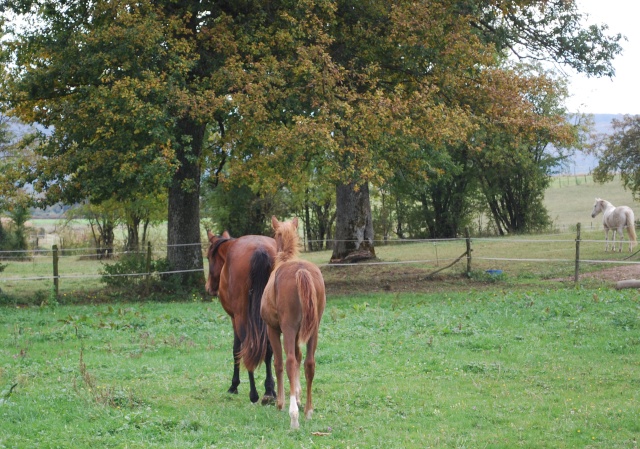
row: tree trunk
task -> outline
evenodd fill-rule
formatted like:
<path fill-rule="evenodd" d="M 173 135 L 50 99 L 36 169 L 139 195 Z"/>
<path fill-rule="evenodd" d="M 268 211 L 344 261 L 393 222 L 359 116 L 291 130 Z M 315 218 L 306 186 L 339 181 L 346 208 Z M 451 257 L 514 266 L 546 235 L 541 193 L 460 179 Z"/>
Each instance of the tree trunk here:
<path fill-rule="evenodd" d="M 140 248 L 139 231 L 139 226 L 143 218 L 138 217 L 136 214 L 132 214 L 132 215 L 128 217 L 126 226 L 127 228 L 126 251 L 134 252 L 138 252 Z"/>
<path fill-rule="evenodd" d="M 103 231 L 104 257 L 109 259 L 113 257 L 114 250 L 115 236 L 115 223 L 110 220 L 106 220 L 102 228 Z"/>
<path fill-rule="evenodd" d="M 373 227 L 368 185 L 366 183 L 360 186 L 351 183 L 349 184 L 338 184 L 336 192 L 336 230 L 334 246 L 331 261 L 333 263 L 355 262 L 375 258 Z"/>
<path fill-rule="evenodd" d="M 304 227 L 306 235 L 306 240 L 307 246 L 306 250 L 310 251 L 314 251 L 315 248 L 313 243 L 313 236 L 311 228 L 310 209 L 308 197 L 309 190 L 307 188 L 305 192 L 304 209 Z"/>
<path fill-rule="evenodd" d="M 177 149 L 177 155 L 180 165 L 174 176 L 168 194 L 168 212 L 167 257 L 171 271 L 179 271 L 174 275 L 179 278 L 178 283 L 184 286 L 200 285 L 204 283 L 203 263 L 201 245 L 199 205 L 201 171 L 199 162 L 204 136 L 205 126 L 183 118 L 178 125 L 182 137 L 191 137 L 191 142 Z"/>

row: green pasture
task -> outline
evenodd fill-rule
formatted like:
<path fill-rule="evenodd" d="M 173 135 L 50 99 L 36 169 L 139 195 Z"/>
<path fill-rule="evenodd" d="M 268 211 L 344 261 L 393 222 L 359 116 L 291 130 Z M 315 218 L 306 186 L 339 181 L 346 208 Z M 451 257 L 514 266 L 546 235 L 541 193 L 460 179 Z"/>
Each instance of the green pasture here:
<path fill-rule="evenodd" d="M 545 193 L 545 204 L 556 227 L 561 231 L 571 231 L 577 223 L 581 223 L 584 229 L 602 229 L 602 215 L 592 219 L 591 213 L 596 196 L 605 199 L 617 206 L 626 205 L 632 208 L 636 214 L 636 219 L 640 219 L 640 202 L 635 201 L 630 191 L 623 189 L 618 176 L 611 182 L 603 184 L 596 184 L 590 175 L 579 175 L 575 176 L 559 176 L 553 178 L 550 186 Z"/>
<path fill-rule="evenodd" d="M 320 331 L 314 392 L 315 415 L 311 421 L 302 421 L 300 431 L 290 431 L 288 412 L 249 403 L 246 372 L 238 396 L 226 394 L 231 375 L 231 327 L 227 316 L 217 302 L 156 303 L 16 308 L 3 308 L 0 319 L 0 448 L 386 448 L 634 448 L 640 429 L 640 298 L 636 290 L 570 289 L 515 291 L 496 288 L 433 294 L 407 294 L 395 293 L 330 297 Z M 262 385 L 265 370 L 259 369 L 258 382 Z"/>

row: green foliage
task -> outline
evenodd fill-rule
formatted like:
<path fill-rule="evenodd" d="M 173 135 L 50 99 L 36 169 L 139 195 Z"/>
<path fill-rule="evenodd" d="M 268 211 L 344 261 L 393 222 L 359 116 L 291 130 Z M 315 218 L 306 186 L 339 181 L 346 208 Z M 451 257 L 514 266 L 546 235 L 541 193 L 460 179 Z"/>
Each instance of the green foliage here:
<path fill-rule="evenodd" d="M 27 243 L 26 238 L 26 223 L 30 216 L 29 210 L 25 205 L 18 202 L 12 205 L 8 211 L 8 214 L 11 221 L 10 225 L 5 229 L 5 225 L 0 222 L 0 250 L 7 251 L 17 251 L 9 256 L 13 259 L 17 259 L 26 258 Z"/>
<path fill-rule="evenodd" d="M 287 216 L 284 194 L 269 194 L 265 195 L 257 194 L 248 185 L 224 184 L 207 190 L 202 208 L 202 217 L 207 217 L 215 230 L 220 233 L 226 230 L 234 237 L 245 235 L 267 235 L 271 234 L 270 219 L 272 215 Z"/>
<path fill-rule="evenodd" d="M 44 201 L 131 201 L 138 193 L 151 197 L 169 188 L 169 225 L 170 241 L 196 241 L 199 223 L 197 206 L 202 168 L 216 176 L 224 171 L 236 186 L 246 186 L 262 199 L 286 189 L 298 198 L 310 185 L 349 186 L 354 192 L 371 183 L 380 186 L 401 172 L 429 186 L 422 190 L 422 232 L 432 236 L 454 235 L 467 222 L 470 208 L 465 188 L 450 189 L 455 181 L 440 176 L 446 168 L 434 154 L 468 143 L 472 152 L 500 150 L 474 135 L 478 129 L 511 137 L 536 133 L 556 135 L 564 120 L 561 113 L 541 120 L 534 97 L 555 87 L 546 76 L 531 76 L 505 63 L 508 50 L 517 48 L 535 59 L 549 59 L 593 75 L 612 75 L 611 59 L 619 52 L 621 36 L 607 36 L 604 25 L 585 28 L 574 1 L 441 2 L 377 1 L 300 2 L 279 1 L 263 3 L 200 1 L 146 0 L 135 3 L 100 1 L 39 2 L 6 0 L 2 7 L 32 27 L 3 39 L 4 56 L 14 58 L 3 86 L 11 112 L 26 122 L 39 122 L 51 131 L 34 142 L 35 157 L 18 170 L 21 183 L 32 183 L 37 191 L 45 193 Z M 259 232 L 268 207 L 254 203 L 240 191 L 240 197 L 253 207 L 242 220 L 228 205 L 219 209 L 237 233 Z M 356 233 L 355 222 L 370 221 L 368 209 L 353 218 L 356 208 L 339 204 L 336 222 L 348 223 L 349 240 Z M 175 266 L 195 259 L 178 251 L 170 255 Z M 506 228 L 520 232 L 525 225 L 513 219 Z M 331 220 L 319 219 L 329 229 Z M 301 210 L 289 204 L 283 210 Z"/>
<path fill-rule="evenodd" d="M 630 190 L 636 199 L 640 198 L 640 116 L 625 115 L 621 120 L 613 119 L 612 124 L 613 132 L 609 135 L 602 135 L 598 136 L 594 145 L 594 150 L 599 157 L 599 162 L 593 173 L 595 180 L 600 183 L 611 181 L 616 175 L 620 175 L 624 187 Z"/>
<path fill-rule="evenodd" d="M 150 272 L 147 271 L 147 255 L 140 253 L 130 253 L 120 256 L 115 262 L 107 263 L 103 263 L 101 273 L 102 276 L 101 281 L 108 286 L 113 287 L 124 288 L 147 287 L 147 273 L 151 274 L 168 271 L 168 264 L 166 259 L 150 260 Z M 152 276 L 152 282 L 158 282 L 158 275 Z"/>

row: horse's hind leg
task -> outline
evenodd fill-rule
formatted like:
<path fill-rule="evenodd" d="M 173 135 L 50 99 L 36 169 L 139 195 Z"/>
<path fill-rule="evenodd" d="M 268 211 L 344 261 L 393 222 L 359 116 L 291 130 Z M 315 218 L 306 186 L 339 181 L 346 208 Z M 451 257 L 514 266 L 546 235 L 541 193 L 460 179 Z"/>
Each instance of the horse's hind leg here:
<path fill-rule="evenodd" d="M 254 403 L 258 402 L 259 398 L 259 394 L 258 394 L 255 382 L 254 373 L 253 371 L 248 371 L 249 380 L 250 386 L 250 400 L 253 404 Z"/>
<path fill-rule="evenodd" d="M 270 344 L 269 343 L 267 350 L 265 358 L 266 377 L 265 382 L 265 393 L 262 399 L 262 404 L 265 405 L 274 402 L 276 398 L 275 383 L 273 377 L 271 365 L 272 363 L 273 352 Z"/>
<path fill-rule="evenodd" d="M 300 381 L 300 370 L 302 359 L 302 353 L 300 349 L 299 341 L 296 335 L 295 347 L 296 351 L 296 358 L 298 370 L 298 375 L 296 381 L 295 387 L 296 397 L 298 407 L 302 406 L 301 405 L 301 390 L 302 392 Z"/>
<path fill-rule="evenodd" d="M 307 348 L 306 357 L 304 365 L 306 381 L 306 390 L 305 419 L 311 419 L 313 413 L 312 394 L 312 386 L 315 373 L 315 352 L 317 345 L 317 334 L 311 336 L 307 344 Z"/>
<path fill-rule="evenodd" d="M 299 383 L 299 364 L 297 359 L 296 350 L 297 337 L 295 332 L 290 329 L 288 330 L 283 330 L 284 347 L 286 355 L 286 369 L 289 380 L 290 388 L 290 405 L 289 409 L 290 421 L 290 425 L 292 429 L 299 429 L 299 409 L 298 405 Z"/>
<path fill-rule="evenodd" d="M 282 347 L 280 339 L 280 331 L 279 331 L 268 326 L 267 331 L 268 336 L 273 352 L 273 364 L 276 375 L 276 385 L 277 389 L 276 400 L 276 405 L 278 410 L 282 410 L 284 405 L 284 393 L 283 370 L 283 362 Z"/>
<path fill-rule="evenodd" d="M 234 330 L 233 356 L 234 368 L 233 372 L 232 383 L 227 393 L 238 394 L 238 387 L 240 383 L 240 378 L 239 369 L 240 367 L 239 354 L 241 347 L 241 342 L 238 336 Z"/>
<path fill-rule="evenodd" d="M 624 227 L 620 227 L 618 231 L 619 235 L 619 247 L 618 251 L 621 252 L 622 252 L 624 240 Z"/>

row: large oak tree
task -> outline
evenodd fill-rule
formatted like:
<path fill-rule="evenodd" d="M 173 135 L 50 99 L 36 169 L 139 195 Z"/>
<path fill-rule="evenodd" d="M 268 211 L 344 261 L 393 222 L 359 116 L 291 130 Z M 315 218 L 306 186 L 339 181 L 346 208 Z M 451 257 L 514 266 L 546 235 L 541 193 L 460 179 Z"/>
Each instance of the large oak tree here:
<path fill-rule="evenodd" d="M 499 123 L 506 131 L 546 127 L 538 121 L 522 88 L 528 81 L 501 63 L 506 50 L 555 60 L 594 75 L 612 75 L 611 58 L 619 51 L 618 36 L 605 36 L 603 27 L 584 28 L 573 0 L 399 1 L 281 1 L 147 0 L 132 2 L 121 0 L 5 0 L 3 7 L 33 20 L 13 41 L 14 69 L 7 88 L 14 113 L 26 121 L 37 121 L 54 130 L 42 143 L 39 163 L 27 179 L 54 200 L 126 198 L 132 190 L 166 188 L 169 192 L 169 258 L 174 270 L 198 270 L 202 264 L 199 243 L 199 194 L 202 161 L 211 156 L 202 148 L 213 148 L 219 163 L 225 162 L 225 176 L 242 179 L 255 191 L 283 188 L 302 189 L 320 166 L 336 189 L 337 210 L 334 260 L 374 256 L 368 184 L 380 184 L 402 166 L 419 179 L 427 179 L 434 168 L 431 159 L 413 157 L 425 147 L 435 153 L 468 141 L 480 123 Z M 476 96 L 496 103 L 473 109 L 468 99 Z M 209 135 L 215 135 L 215 145 L 204 147 Z"/>

